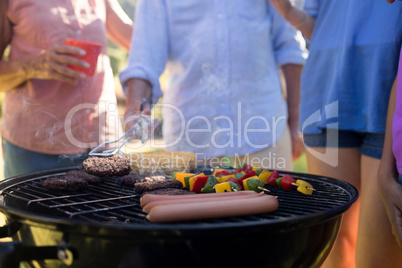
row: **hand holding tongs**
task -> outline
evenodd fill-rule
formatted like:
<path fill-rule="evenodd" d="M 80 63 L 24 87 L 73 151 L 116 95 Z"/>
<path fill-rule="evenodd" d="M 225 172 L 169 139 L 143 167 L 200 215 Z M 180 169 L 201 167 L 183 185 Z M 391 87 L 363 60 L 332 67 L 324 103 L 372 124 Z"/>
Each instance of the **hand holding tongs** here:
<path fill-rule="evenodd" d="M 141 104 L 140 109 L 140 114 L 139 119 L 135 125 L 122 136 L 118 139 L 110 141 L 106 141 L 102 143 L 91 151 L 89 152 L 89 156 L 94 156 L 109 157 L 114 155 L 119 152 L 122 147 L 137 134 L 142 143 L 145 143 L 148 139 L 148 135 L 144 135 L 144 124 L 146 127 L 148 123 L 142 114 L 143 109 L 145 104 L 149 103 L 152 104 L 152 98 L 144 100 Z M 121 144 L 116 148 L 111 149 L 100 151 L 101 148 L 114 143 Z"/>

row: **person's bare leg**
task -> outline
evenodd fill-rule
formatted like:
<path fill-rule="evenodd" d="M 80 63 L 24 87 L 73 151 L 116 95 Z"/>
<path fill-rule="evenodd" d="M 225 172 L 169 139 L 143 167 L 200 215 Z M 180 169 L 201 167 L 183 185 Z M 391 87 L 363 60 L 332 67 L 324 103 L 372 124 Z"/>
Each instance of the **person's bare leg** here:
<path fill-rule="evenodd" d="M 333 148 L 311 147 L 306 152 L 309 173 L 325 176 L 346 181 L 350 183 L 359 189 L 360 181 L 360 154 L 358 148 Z M 359 199 L 350 207 L 348 211 L 344 213 L 338 236 L 333 248 L 323 267 L 328 268 L 336 267 L 337 268 L 351 268 L 355 267 L 355 249 L 357 237 L 357 233 L 359 214 Z M 310 149 L 311 149 L 321 154 L 325 154 L 325 162 L 323 158 L 319 159 L 312 155 Z M 337 162 L 336 166 L 330 165 Z"/>
<path fill-rule="evenodd" d="M 359 229 L 356 252 L 356 259 L 357 267 L 362 268 L 370 268 L 385 267 L 390 268 L 402 267 L 402 248 L 399 247 L 392 233 L 391 227 L 377 187 L 377 175 L 380 159 L 377 159 L 363 155 L 362 158 L 361 170 L 362 178 L 360 200 L 361 198 L 360 218 Z"/>

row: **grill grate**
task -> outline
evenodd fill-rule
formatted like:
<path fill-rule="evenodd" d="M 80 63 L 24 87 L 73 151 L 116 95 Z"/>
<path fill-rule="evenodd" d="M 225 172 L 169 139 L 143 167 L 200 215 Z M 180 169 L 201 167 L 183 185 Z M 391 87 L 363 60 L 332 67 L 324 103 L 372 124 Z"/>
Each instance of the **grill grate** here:
<path fill-rule="evenodd" d="M 72 219 L 88 222 L 99 223 L 150 224 L 145 218 L 146 214 L 142 210 L 139 204 L 140 197 L 135 191 L 133 186 L 121 185 L 116 178 L 106 178 L 104 182 L 97 185 L 90 184 L 86 190 L 82 191 L 70 192 L 44 189 L 41 184 L 46 178 L 65 174 L 65 172 L 60 172 L 23 180 L 3 188 L 1 195 L 5 206 L 31 212 L 49 217 Z M 302 179 L 311 183 L 316 190 L 312 195 L 304 195 L 295 190 L 287 191 L 266 185 L 265 188 L 271 191 L 269 194 L 277 196 L 279 203 L 279 209 L 273 213 L 232 218 L 203 220 L 191 223 L 208 223 L 253 221 L 270 220 L 285 220 L 327 212 L 354 202 L 355 195 L 343 187 L 328 180 L 312 176 L 299 176 L 290 172 L 295 179 Z"/>

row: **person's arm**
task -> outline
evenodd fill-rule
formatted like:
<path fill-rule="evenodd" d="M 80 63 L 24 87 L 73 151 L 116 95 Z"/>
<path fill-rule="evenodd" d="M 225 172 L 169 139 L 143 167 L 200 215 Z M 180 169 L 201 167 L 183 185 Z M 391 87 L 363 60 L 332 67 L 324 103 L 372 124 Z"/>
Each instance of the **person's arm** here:
<path fill-rule="evenodd" d="M 396 166 L 396 161 L 394 156 L 392 147 L 393 143 L 392 130 L 392 123 L 396 105 L 396 87 L 397 81 L 395 80 L 390 96 L 387 116 L 385 138 L 383 151 L 378 173 L 378 187 L 380 192 L 389 218 L 392 226 L 393 233 L 399 245 L 402 247 L 402 185 L 397 182 L 398 174 Z"/>
<path fill-rule="evenodd" d="M 127 81 L 126 88 L 126 109 L 124 117 L 124 126 L 126 130 L 131 129 L 137 121 L 140 114 L 140 112 L 144 115 L 151 115 L 151 107 L 150 103 L 146 103 L 143 108 L 143 111 L 140 110 L 141 104 L 152 96 L 152 85 L 148 81 L 138 78 L 132 78 Z"/>
<path fill-rule="evenodd" d="M 311 40 L 312 33 L 314 29 L 315 23 L 315 18 L 307 14 L 305 11 L 298 8 L 293 5 L 290 0 L 269 0 L 271 4 L 275 7 L 279 14 L 288 21 L 296 28 L 300 30 L 307 39 Z"/>
<path fill-rule="evenodd" d="M 126 108 L 124 124 L 125 129 L 129 129 L 133 126 L 140 111 L 140 107 L 144 100 L 152 98 L 154 104 L 162 94 L 160 87 L 159 77 L 164 70 L 168 57 L 168 48 L 169 40 L 167 26 L 167 18 L 164 0 L 139 0 L 136 5 L 135 26 L 130 49 L 127 68 L 120 73 L 119 77 L 126 95 Z M 144 106 L 143 114 L 150 114 L 150 104 Z"/>
<path fill-rule="evenodd" d="M 2 58 L 5 50 L 11 40 L 11 24 L 7 17 L 8 5 L 8 0 L 4 0 L 0 1 L 0 61 Z"/>
<path fill-rule="evenodd" d="M 128 50 L 130 46 L 131 37 L 133 30 L 133 23 L 132 21 L 123 10 L 117 1 L 118 0 L 105 0 L 106 8 L 106 23 L 108 38 L 118 45 L 127 49 Z"/>
<path fill-rule="evenodd" d="M 292 148 L 293 160 L 297 160 L 303 152 L 303 145 L 300 132 L 299 131 L 299 114 L 300 92 L 300 79 L 303 66 L 294 64 L 285 64 L 282 68 L 283 73 L 286 85 L 286 96 L 288 111 L 288 123 L 290 131 L 292 143 Z"/>
<path fill-rule="evenodd" d="M 73 70 L 65 66 L 67 64 L 75 65 L 86 68 L 88 64 L 84 61 L 79 60 L 65 54 L 81 55 L 86 52 L 78 48 L 67 46 L 58 46 L 41 51 L 37 54 L 24 57 L 14 60 L 10 60 L 6 61 L 0 60 L 0 91 L 3 92 L 13 89 L 33 78 L 44 79 L 55 79 L 66 82 L 73 83 L 78 79 L 85 77 L 85 75 L 79 72 Z M 3 58 L 6 47 L 10 44 L 12 37 L 12 25 L 7 17 L 8 5 L 8 1 L 0 1 L 0 59 Z"/>
<path fill-rule="evenodd" d="M 303 150 L 302 142 L 300 133 L 298 129 L 300 93 L 301 75 L 303 65 L 308 55 L 305 45 L 305 41 L 300 32 L 290 26 L 283 17 L 274 9 L 271 10 L 272 24 L 271 36 L 276 64 L 281 67 L 285 83 L 286 98 L 288 113 L 288 124 L 292 140 L 292 147 L 293 159 L 296 160 L 301 154 Z"/>

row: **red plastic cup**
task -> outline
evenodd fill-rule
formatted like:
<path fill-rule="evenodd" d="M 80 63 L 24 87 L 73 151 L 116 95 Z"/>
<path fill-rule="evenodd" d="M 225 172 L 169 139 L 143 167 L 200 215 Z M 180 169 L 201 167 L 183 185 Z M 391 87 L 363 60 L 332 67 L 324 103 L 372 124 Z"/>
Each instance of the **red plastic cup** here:
<path fill-rule="evenodd" d="M 87 75 L 88 76 L 93 76 L 96 70 L 98 57 L 101 51 L 102 47 L 102 45 L 98 43 L 88 42 L 79 40 L 67 39 L 65 41 L 66 45 L 75 46 L 80 48 L 86 51 L 86 55 L 82 56 L 72 55 L 74 57 L 78 59 L 83 60 L 90 64 L 90 68 L 83 68 L 73 65 L 67 65 L 68 67 L 72 69 L 83 73 Z"/>

